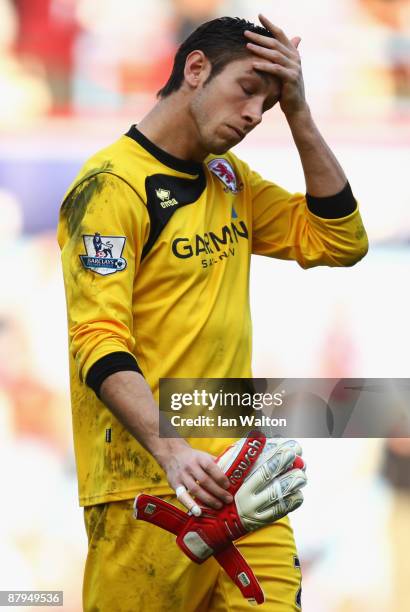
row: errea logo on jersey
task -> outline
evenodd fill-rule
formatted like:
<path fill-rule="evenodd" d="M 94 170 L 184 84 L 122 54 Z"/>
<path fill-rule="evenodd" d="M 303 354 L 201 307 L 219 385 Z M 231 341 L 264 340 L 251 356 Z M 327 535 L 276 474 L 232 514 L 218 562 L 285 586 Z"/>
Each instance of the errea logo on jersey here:
<path fill-rule="evenodd" d="M 171 196 L 170 190 L 162 189 L 164 188 L 158 188 L 160 189 L 156 189 L 156 194 L 159 200 L 162 207 L 165 208 L 173 206 L 178 205 L 179 202 L 174 198 L 170 199 L 170 194 Z"/>

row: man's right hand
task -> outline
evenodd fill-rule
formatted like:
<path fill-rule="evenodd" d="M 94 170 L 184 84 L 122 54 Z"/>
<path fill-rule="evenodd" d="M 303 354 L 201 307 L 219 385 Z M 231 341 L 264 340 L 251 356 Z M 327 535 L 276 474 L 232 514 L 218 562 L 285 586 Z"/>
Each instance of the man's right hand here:
<path fill-rule="evenodd" d="M 134 505 L 134 517 L 163 528 L 177 536 L 176 542 L 183 552 L 196 563 L 201 563 L 213 555 L 248 600 L 252 603 L 264 603 L 264 594 L 253 572 L 233 542 L 247 533 L 273 523 L 301 505 L 303 496 L 300 490 L 306 483 L 305 464 L 301 457 L 301 448 L 295 440 L 280 440 L 268 439 L 259 432 L 251 432 L 248 436 L 231 445 L 217 460 L 229 481 L 229 490 L 234 496 L 233 502 L 218 510 L 203 506 L 203 515 L 197 518 L 193 509 L 188 515 L 161 498 L 145 494 L 137 495 Z M 197 451 L 188 450 L 199 463 L 205 457 L 197 457 Z M 182 454 L 184 463 L 190 453 L 186 450 Z"/>
<path fill-rule="evenodd" d="M 163 455 L 156 458 L 166 473 L 169 484 L 176 491 L 179 501 L 195 514 L 200 514 L 198 503 L 217 509 L 222 508 L 224 503 L 230 503 L 234 500 L 232 496 L 227 490 L 231 483 L 216 462 L 216 458 L 205 452 L 193 449 L 183 440 L 173 441 L 174 445 Z M 196 502 L 192 496 L 196 498 Z"/>
<path fill-rule="evenodd" d="M 221 509 L 224 503 L 231 503 L 233 498 L 226 490 L 230 484 L 228 479 L 216 463 L 216 458 L 205 452 L 195 450 L 183 439 L 177 437 L 177 433 L 166 419 L 165 425 L 169 430 L 170 437 L 159 439 L 158 432 L 161 415 L 147 383 L 140 373 L 129 371 L 121 371 L 108 376 L 101 385 L 101 399 L 144 448 L 150 452 L 165 472 L 170 486 L 176 491 L 178 498 L 185 507 L 198 517 L 201 513 L 198 503 L 216 509 Z"/>

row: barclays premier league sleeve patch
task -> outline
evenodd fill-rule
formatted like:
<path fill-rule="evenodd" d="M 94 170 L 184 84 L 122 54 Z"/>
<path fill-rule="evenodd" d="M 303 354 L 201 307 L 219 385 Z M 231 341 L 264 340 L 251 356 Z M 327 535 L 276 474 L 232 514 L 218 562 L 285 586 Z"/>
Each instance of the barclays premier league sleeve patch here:
<path fill-rule="evenodd" d="M 124 270 L 127 266 L 127 262 L 122 256 L 123 251 L 127 237 L 115 236 L 103 236 L 97 232 L 93 235 L 82 235 L 86 253 L 79 256 L 84 267 L 100 275 L 109 275 Z"/>

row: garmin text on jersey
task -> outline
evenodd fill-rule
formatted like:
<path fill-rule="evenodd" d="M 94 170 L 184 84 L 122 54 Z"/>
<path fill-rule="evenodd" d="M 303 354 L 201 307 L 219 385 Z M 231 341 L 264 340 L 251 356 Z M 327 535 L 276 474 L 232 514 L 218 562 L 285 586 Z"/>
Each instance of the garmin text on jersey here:
<path fill-rule="evenodd" d="M 219 232 L 214 232 L 210 231 L 203 234 L 195 234 L 192 238 L 184 237 L 179 237 L 173 240 L 172 245 L 172 251 L 175 256 L 181 259 L 184 259 L 206 255 L 210 257 L 201 261 L 202 267 L 206 268 L 227 258 L 235 255 L 235 246 L 241 240 L 249 240 L 249 233 L 245 222 L 242 220 L 236 223 L 233 221 L 228 225 L 224 225 Z"/>

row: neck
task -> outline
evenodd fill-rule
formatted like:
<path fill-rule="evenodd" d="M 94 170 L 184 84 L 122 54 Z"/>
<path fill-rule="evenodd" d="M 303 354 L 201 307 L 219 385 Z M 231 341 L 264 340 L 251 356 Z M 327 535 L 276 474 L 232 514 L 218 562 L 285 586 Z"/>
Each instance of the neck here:
<path fill-rule="evenodd" d="M 181 92 L 176 92 L 159 101 L 137 125 L 142 134 L 157 146 L 173 156 L 183 160 L 201 162 L 207 157 L 208 152 L 201 146 L 197 127 L 190 110 L 186 97 Z"/>

